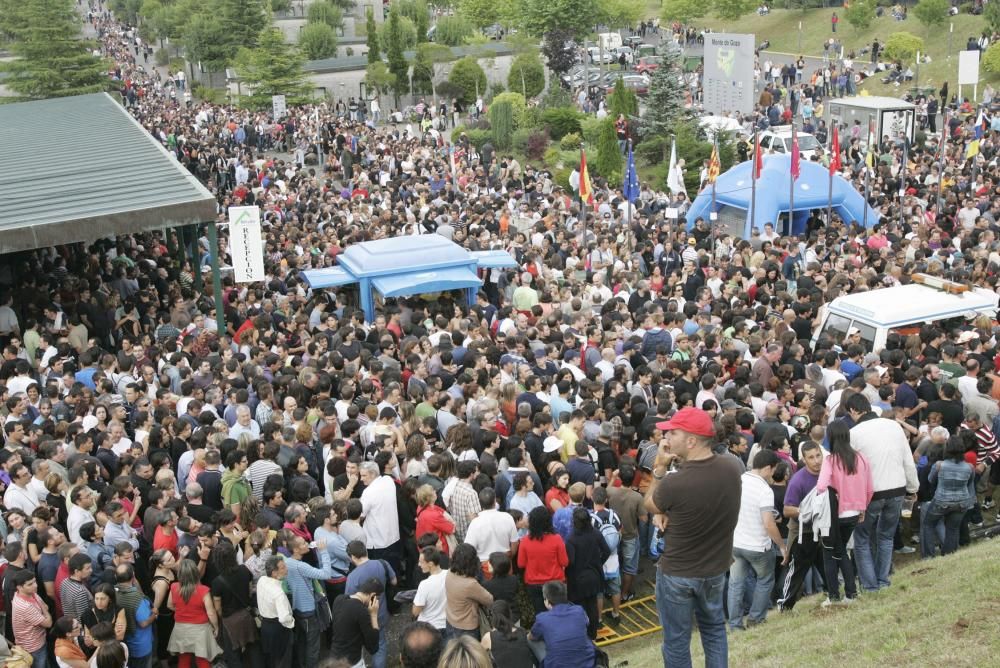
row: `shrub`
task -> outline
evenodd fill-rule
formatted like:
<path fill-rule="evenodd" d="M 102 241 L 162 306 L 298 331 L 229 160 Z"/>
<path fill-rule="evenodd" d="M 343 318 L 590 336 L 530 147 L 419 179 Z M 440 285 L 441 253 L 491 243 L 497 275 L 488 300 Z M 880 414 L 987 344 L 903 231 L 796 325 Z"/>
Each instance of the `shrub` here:
<path fill-rule="evenodd" d="M 172 57 L 168 62 L 169 71 L 174 73 L 180 70 L 186 70 L 186 62 L 183 58 L 179 57 Z"/>
<path fill-rule="evenodd" d="M 532 131 L 529 129 L 519 129 L 514 132 L 512 136 L 512 147 L 516 153 L 524 154 L 527 152 L 528 142 Z"/>
<path fill-rule="evenodd" d="M 592 148 L 597 146 L 600 134 L 602 120 L 595 117 L 588 117 L 580 121 L 581 131 L 584 142 L 587 146 Z"/>
<path fill-rule="evenodd" d="M 449 81 L 462 92 L 458 99 L 465 104 L 470 104 L 476 100 L 477 92 L 481 95 L 487 91 L 487 81 L 485 73 L 482 68 L 474 58 L 468 56 L 456 61 L 449 75 Z"/>
<path fill-rule="evenodd" d="M 577 132 L 573 132 L 563 136 L 560 141 L 560 148 L 564 150 L 574 150 L 578 149 L 582 140 L 581 134 Z"/>
<path fill-rule="evenodd" d="M 656 165 L 664 161 L 665 151 L 669 151 L 669 139 L 662 136 L 652 136 L 644 140 L 634 147 L 636 157 L 651 165 Z"/>
<path fill-rule="evenodd" d="M 452 136 L 455 137 L 462 135 L 460 134 L 467 131 L 466 126 L 460 124 L 455 126 L 452 130 Z"/>
<path fill-rule="evenodd" d="M 544 129 L 540 130 L 530 130 L 528 138 L 527 145 L 524 151 L 528 158 L 535 160 L 541 160 L 546 153 L 550 140 L 548 134 Z"/>
<path fill-rule="evenodd" d="M 528 98 L 534 97 L 540 94 L 545 86 L 545 78 L 544 67 L 536 54 L 525 53 L 516 57 L 513 62 L 508 77 L 508 89 L 514 91 L 518 91 Z"/>
<path fill-rule="evenodd" d="M 551 168 L 555 168 L 559 166 L 561 162 L 561 153 L 558 146 L 551 146 L 544 152 L 543 159 L 545 164 Z"/>
<path fill-rule="evenodd" d="M 565 167 L 560 169 L 556 169 L 553 175 L 555 183 L 559 185 L 568 194 L 573 193 L 569 179 L 572 173 L 573 169 L 568 167 Z"/>
<path fill-rule="evenodd" d="M 307 20 L 309 24 L 319 23 L 323 23 L 335 30 L 341 27 L 343 20 L 340 8 L 328 0 L 318 0 L 313 2 L 308 6 L 307 13 Z"/>
<path fill-rule="evenodd" d="M 574 107 L 574 101 L 571 93 L 561 86 L 554 83 L 542 98 L 541 105 L 543 109 L 560 108 L 570 108 Z"/>
<path fill-rule="evenodd" d="M 468 20 L 461 16 L 444 16 L 437 20 L 434 36 L 434 41 L 447 46 L 459 46 L 465 43 L 465 40 L 475 32 L 474 28 Z"/>
<path fill-rule="evenodd" d="M 333 28 L 324 22 L 314 22 L 308 24 L 303 28 L 299 38 L 299 47 L 309 60 L 318 60 L 333 57 L 337 52 L 337 35 Z"/>
<path fill-rule="evenodd" d="M 399 33 L 401 37 L 402 47 L 405 50 L 414 48 L 417 43 L 417 31 L 414 22 L 409 18 L 405 16 L 398 16 Z M 386 20 L 379 28 L 377 32 L 379 43 L 385 52 L 388 52 L 388 46 L 393 41 L 389 39 L 389 33 L 390 21 Z"/>
<path fill-rule="evenodd" d="M 899 32 L 891 34 L 886 42 L 884 52 L 886 61 L 893 61 L 898 60 L 902 62 L 906 62 L 914 60 L 917 51 L 925 52 L 924 43 L 922 39 L 908 32 Z"/>
<path fill-rule="evenodd" d="M 584 114 L 571 107 L 546 108 L 541 115 L 541 124 L 548 128 L 550 135 L 555 139 L 560 139 L 569 134 L 581 134 L 580 121 L 584 118 Z"/>
<path fill-rule="evenodd" d="M 513 125 L 515 130 L 530 127 L 527 105 L 525 99 L 520 93 L 514 92 L 501 92 L 492 99 L 491 106 L 500 103 L 508 103 L 511 105 L 513 117 Z"/>
<path fill-rule="evenodd" d="M 512 104 L 508 101 L 494 101 L 489 108 L 489 117 L 495 145 L 500 150 L 510 149 L 514 128 Z"/>
<path fill-rule="evenodd" d="M 492 133 L 490 130 L 476 129 L 470 129 L 465 131 L 470 143 L 478 149 L 481 149 L 483 145 L 492 139 Z"/>
<path fill-rule="evenodd" d="M 982 58 L 982 64 L 985 70 L 988 72 L 996 74 L 1000 73 L 1000 42 L 994 42 L 986 51 Z"/>
<path fill-rule="evenodd" d="M 594 171 L 612 183 L 621 183 L 622 172 L 624 160 L 617 139 L 613 120 L 609 117 L 599 120 L 597 154 L 594 164 Z"/>

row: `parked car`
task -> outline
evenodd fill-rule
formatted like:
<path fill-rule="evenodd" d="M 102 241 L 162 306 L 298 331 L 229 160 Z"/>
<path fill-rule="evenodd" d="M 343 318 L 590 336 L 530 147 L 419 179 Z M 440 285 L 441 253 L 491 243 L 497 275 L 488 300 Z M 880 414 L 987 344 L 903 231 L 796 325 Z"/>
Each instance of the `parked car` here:
<path fill-rule="evenodd" d="M 656 70 L 662 61 L 661 56 L 644 56 L 639 59 L 635 67 L 635 71 L 640 74 L 650 74 Z"/>
<path fill-rule="evenodd" d="M 612 62 L 619 62 L 620 56 L 624 54 L 627 65 L 631 65 L 634 60 L 634 55 L 632 49 L 627 46 L 622 46 L 611 49 L 612 57 Z"/>
<path fill-rule="evenodd" d="M 582 66 L 575 66 L 561 77 L 564 84 L 572 88 L 578 87 L 584 84 L 584 72 L 586 71 L 586 75 L 589 85 L 598 85 L 601 81 L 601 75 L 599 70 L 593 66 L 586 68 Z"/>
<path fill-rule="evenodd" d="M 600 48 L 596 47 L 589 47 L 587 50 L 592 64 L 598 64 L 603 61 L 604 64 L 609 64 L 615 61 L 616 56 L 613 56 L 610 50 L 605 49 L 602 54 Z"/>
<path fill-rule="evenodd" d="M 792 141 L 792 135 L 791 126 L 775 126 L 759 134 L 759 139 L 762 149 L 765 153 L 770 150 L 780 154 L 787 154 L 791 151 Z M 820 144 L 813 135 L 807 133 L 799 132 L 796 137 L 801 158 L 809 160 L 816 153 L 816 149 L 821 148 Z"/>
<path fill-rule="evenodd" d="M 646 75 L 628 74 L 622 74 L 621 78 L 626 88 L 637 95 L 642 96 L 646 95 L 649 89 L 650 79 Z M 608 94 L 612 93 L 616 84 L 618 76 L 606 88 Z"/>

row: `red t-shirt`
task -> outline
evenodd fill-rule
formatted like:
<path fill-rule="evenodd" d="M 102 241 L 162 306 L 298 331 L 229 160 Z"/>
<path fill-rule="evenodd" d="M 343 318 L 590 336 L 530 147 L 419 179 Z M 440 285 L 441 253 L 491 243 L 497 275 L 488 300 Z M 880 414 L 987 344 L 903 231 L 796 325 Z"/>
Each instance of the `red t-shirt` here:
<path fill-rule="evenodd" d="M 533 539 L 529 536 L 522 539 L 519 543 L 517 558 L 519 568 L 523 569 L 525 583 L 531 585 L 539 585 L 552 580 L 565 581 L 565 569 L 568 564 L 568 557 L 563 539 L 557 534 L 553 533 L 544 535 L 541 540 Z"/>
<path fill-rule="evenodd" d="M 161 549 L 166 549 L 173 555 L 175 559 L 179 559 L 178 546 L 178 534 L 176 530 L 167 535 L 161 526 L 157 526 L 154 533 L 153 550 L 154 552 Z"/>
<path fill-rule="evenodd" d="M 184 601 L 180 593 L 180 583 L 175 582 L 170 585 L 170 593 L 175 605 L 175 623 L 205 624 L 209 621 L 204 602 L 205 596 L 209 593 L 209 589 L 206 585 L 198 584 L 194 592 L 188 601 Z"/>

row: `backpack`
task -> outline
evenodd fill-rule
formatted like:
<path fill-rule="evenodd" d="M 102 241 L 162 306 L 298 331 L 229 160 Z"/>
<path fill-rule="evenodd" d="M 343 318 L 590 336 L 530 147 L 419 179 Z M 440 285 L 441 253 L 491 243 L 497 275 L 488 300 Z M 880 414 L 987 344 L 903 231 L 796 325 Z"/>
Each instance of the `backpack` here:
<path fill-rule="evenodd" d="M 605 580 L 614 580 L 618 578 L 620 573 L 620 562 L 618 552 L 621 536 L 620 532 L 621 522 L 616 513 L 612 509 L 606 508 L 607 520 L 602 519 L 597 513 L 591 512 L 592 520 L 596 529 L 600 532 L 611 551 L 609 558 L 603 563 L 603 571 Z"/>

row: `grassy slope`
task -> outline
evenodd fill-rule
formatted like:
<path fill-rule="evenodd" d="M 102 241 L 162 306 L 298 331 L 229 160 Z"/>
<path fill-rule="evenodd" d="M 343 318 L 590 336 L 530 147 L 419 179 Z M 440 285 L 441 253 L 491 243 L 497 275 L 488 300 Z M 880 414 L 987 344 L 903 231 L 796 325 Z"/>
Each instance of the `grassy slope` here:
<path fill-rule="evenodd" d="M 950 18 L 948 22 L 929 31 L 912 16 L 904 22 L 895 21 L 890 15 L 875 19 L 867 30 L 859 31 L 847 24 L 841 9 L 837 36 L 848 50 L 869 46 L 876 37 L 883 44 L 893 32 L 907 31 L 924 40 L 926 51 L 933 61 L 920 67 L 920 86 L 929 85 L 938 88 L 945 80 L 950 81 L 950 88 L 954 92 L 958 66 L 957 53 L 964 47 L 968 37 L 980 34 L 985 24 L 981 17 L 964 14 Z M 775 9 L 767 16 L 760 17 L 754 11 L 735 22 L 727 22 L 713 17 L 697 21 L 697 25 L 704 25 L 714 30 L 756 34 L 757 44 L 769 39 L 773 51 L 821 57 L 823 41 L 833 36 L 829 24 L 833 9 L 819 9 L 804 11 Z M 905 89 L 881 84 L 878 77 L 870 77 L 863 87 L 873 94 L 900 96 Z M 954 22 L 950 61 L 948 57 L 948 24 Z M 800 51 L 798 24 L 803 24 Z M 983 71 L 983 82 L 990 80 Z M 858 60 L 868 62 L 868 56 Z"/>
<path fill-rule="evenodd" d="M 1000 552 L 997 540 L 986 540 L 948 557 L 910 563 L 894 574 L 892 587 L 879 594 L 864 596 L 849 608 L 820 609 L 821 596 L 803 599 L 792 614 L 770 613 L 766 625 L 729 637 L 730 666 L 809 666 L 813 668 L 855 666 L 905 667 L 918 666 L 947 666 L 954 667 L 994 665 L 1000 650 L 1000 598 L 996 594 L 996 584 L 1000 578 Z M 658 634 L 609 647 L 613 663 L 628 659 L 630 668 L 662 666 Z M 692 645 L 694 665 L 703 664 L 700 642 L 695 634 Z"/>

